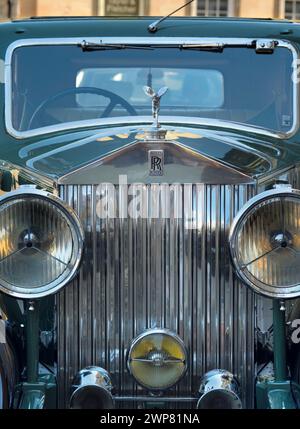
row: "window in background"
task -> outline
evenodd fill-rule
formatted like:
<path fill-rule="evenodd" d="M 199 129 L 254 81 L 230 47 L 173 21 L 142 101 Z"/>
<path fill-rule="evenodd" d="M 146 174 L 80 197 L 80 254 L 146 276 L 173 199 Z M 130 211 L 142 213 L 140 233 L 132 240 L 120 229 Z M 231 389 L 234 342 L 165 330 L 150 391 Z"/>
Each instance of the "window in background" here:
<path fill-rule="evenodd" d="M 233 16 L 234 14 L 234 0 L 198 0 L 197 5 L 197 15 L 200 16 L 218 16 L 222 17 L 227 16 Z"/>
<path fill-rule="evenodd" d="M 98 15 L 109 16 L 131 16 L 146 15 L 145 0 L 97 0 L 97 7 Z"/>
<path fill-rule="evenodd" d="M 8 2 L 5 0 L 0 0 L 0 19 L 7 18 L 8 16 Z"/>
<path fill-rule="evenodd" d="M 285 4 L 284 14 L 286 19 L 296 20 L 300 20 L 300 1 L 298 0 L 287 0 L 284 2 Z"/>
<path fill-rule="evenodd" d="M 0 19 L 12 18 L 15 17 L 16 1 L 10 0 L 0 0 Z"/>

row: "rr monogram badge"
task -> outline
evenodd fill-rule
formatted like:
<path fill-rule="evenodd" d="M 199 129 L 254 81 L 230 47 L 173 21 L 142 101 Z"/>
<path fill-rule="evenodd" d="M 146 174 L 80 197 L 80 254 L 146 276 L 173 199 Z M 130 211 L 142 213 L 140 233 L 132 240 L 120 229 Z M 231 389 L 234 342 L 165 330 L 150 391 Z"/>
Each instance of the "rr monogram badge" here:
<path fill-rule="evenodd" d="M 149 164 L 149 175 L 152 176 L 162 176 L 164 173 L 164 151 L 162 150 L 149 150 L 148 154 Z"/>

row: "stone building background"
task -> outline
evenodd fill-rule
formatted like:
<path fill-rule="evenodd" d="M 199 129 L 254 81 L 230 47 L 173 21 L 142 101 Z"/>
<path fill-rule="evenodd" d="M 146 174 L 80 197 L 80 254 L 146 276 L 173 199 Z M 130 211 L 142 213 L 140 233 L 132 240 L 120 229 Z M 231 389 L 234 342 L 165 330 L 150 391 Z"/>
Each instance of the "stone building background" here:
<path fill-rule="evenodd" d="M 101 16 L 105 15 L 110 16 L 128 16 L 141 15 L 158 16 L 167 14 L 184 4 L 187 0 L 0 0 L 0 18 L 4 19 L 11 18 L 15 19 L 33 16 L 88 16 L 92 15 Z M 178 15 L 193 16 L 231 16 L 261 18 L 283 18 L 300 20 L 300 0 L 194 0 L 194 2 L 185 8 L 178 12 Z"/>

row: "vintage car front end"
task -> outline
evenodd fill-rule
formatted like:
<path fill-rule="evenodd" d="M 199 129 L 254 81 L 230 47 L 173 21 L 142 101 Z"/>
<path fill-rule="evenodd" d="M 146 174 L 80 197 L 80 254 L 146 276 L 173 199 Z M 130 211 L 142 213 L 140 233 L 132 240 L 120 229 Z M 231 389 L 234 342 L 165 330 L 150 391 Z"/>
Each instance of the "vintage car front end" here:
<path fill-rule="evenodd" d="M 0 407 L 27 408 L 231 408 L 299 408 L 299 355 L 295 332 L 300 313 L 299 222 L 300 211 L 298 66 L 300 25 L 280 22 L 190 19 L 169 19 L 156 33 L 147 31 L 151 20 L 51 19 L 16 22 L 0 25 L 1 49 L 6 64 L 1 89 L 3 119 L 1 123 L 0 278 L 2 325 L 6 338 L 0 345 Z"/>

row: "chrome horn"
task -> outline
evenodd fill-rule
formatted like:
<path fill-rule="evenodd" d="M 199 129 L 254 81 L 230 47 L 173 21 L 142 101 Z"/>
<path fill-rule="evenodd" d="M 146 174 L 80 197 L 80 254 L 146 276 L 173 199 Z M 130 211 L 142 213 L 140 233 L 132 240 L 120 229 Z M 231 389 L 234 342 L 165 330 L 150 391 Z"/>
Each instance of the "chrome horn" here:
<path fill-rule="evenodd" d="M 73 392 L 70 399 L 70 408 L 75 409 L 110 409 L 114 408 L 114 400 L 111 392 L 113 387 L 109 373 L 101 367 L 90 366 L 83 369 L 76 375 L 73 381 Z"/>
<path fill-rule="evenodd" d="M 225 370 L 216 369 L 205 374 L 201 380 L 199 390 L 200 398 L 197 404 L 197 409 L 242 409 L 242 403 L 240 397 L 240 389 L 238 381 L 231 373 Z"/>

